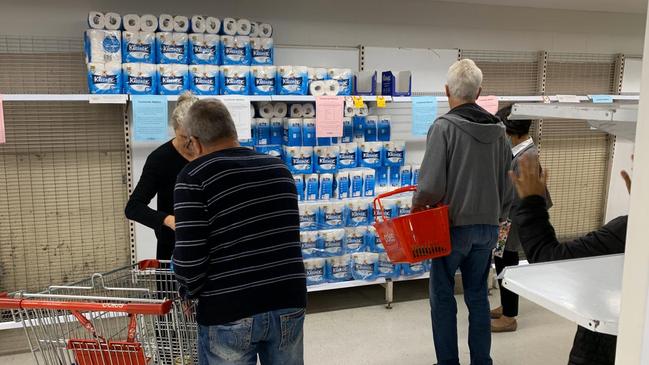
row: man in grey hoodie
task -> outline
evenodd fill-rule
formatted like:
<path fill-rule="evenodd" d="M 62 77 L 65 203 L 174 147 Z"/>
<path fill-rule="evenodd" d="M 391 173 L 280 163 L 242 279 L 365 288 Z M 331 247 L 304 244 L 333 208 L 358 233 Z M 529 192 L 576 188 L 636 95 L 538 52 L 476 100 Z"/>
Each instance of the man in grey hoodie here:
<path fill-rule="evenodd" d="M 473 61 L 467 59 L 456 62 L 449 68 L 446 90 L 451 110 L 436 120 L 428 133 L 426 149 L 420 172 L 418 189 L 413 198 L 413 213 L 438 204 L 448 205 L 451 230 L 452 252 L 449 256 L 433 260 L 430 276 L 430 299 L 434 344 L 439 365 L 459 365 L 457 330 L 457 306 L 454 296 L 455 274 L 459 267 L 461 271 L 465 302 L 469 311 L 469 346 L 472 365 L 493 364 L 490 354 L 491 341 L 490 312 L 487 294 L 487 280 L 492 253 L 497 241 L 499 223 L 507 218 L 513 198 L 513 187 L 508 176 L 512 159 L 511 146 L 505 134 L 505 130 L 499 119 L 474 103 L 481 92 L 482 72 Z"/>

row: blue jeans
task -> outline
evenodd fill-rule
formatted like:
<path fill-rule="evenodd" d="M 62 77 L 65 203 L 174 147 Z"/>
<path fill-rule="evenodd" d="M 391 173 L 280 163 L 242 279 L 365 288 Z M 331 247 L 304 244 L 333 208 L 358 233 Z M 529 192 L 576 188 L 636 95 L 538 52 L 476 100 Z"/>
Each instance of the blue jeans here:
<path fill-rule="evenodd" d="M 303 355 L 303 328 L 305 313 L 305 308 L 290 308 L 263 313 L 222 325 L 208 326 L 199 325 L 198 353 L 199 365 L 257 365 L 257 354 L 262 365 L 269 364 L 300 365 L 304 364 Z"/>
<path fill-rule="evenodd" d="M 433 336 L 437 359 L 439 365 L 459 365 L 457 326 L 457 305 L 454 295 L 455 277 L 458 267 L 461 272 L 464 291 L 464 299 L 469 311 L 469 346 L 472 365 L 489 365 L 493 363 L 490 355 L 491 339 L 490 316 L 487 281 L 492 251 L 495 247 L 498 234 L 498 227 L 489 225 L 472 225 L 451 228 L 452 253 L 448 256 L 433 260 L 430 275 L 430 298 Z"/>

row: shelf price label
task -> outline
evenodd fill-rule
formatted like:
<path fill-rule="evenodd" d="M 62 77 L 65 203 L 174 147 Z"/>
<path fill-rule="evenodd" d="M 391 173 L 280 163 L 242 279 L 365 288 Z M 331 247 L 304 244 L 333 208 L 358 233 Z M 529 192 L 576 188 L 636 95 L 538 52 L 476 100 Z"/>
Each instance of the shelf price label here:
<path fill-rule="evenodd" d="M 386 106 L 386 101 L 384 96 L 378 96 L 376 97 L 377 107 L 380 108 L 385 108 Z"/>
<path fill-rule="evenodd" d="M 355 108 L 362 108 L 364 103 L 363 104 L 363 100 L 362 96 L 352 96 L 353 103 Z"/>

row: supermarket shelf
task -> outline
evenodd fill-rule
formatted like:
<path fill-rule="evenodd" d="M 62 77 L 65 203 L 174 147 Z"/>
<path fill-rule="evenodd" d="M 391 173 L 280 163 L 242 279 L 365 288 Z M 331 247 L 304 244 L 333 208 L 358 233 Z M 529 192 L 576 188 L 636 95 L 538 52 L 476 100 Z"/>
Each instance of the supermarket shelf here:
<path fill-rule="evenodd" d="M 364 286 L 385 284 L 388 280 L 384 278 L 380 278 L 373 281 L 354 280 L 350 281 L 341 282 L 333 283 L 328 283 L 308 286 L 307 289 L 308 292 L 315 292 L 347 288 Z M 429 273 L 427 272 L 419 276 L 414 276 L 410 277 L 402 276 L 398 278 L 391 280 L 392 282 L 407 281 L 423 279 L 429 279 Z"/>
<path fill-rule="evenodd" d="M 3 101 L 22 101 L 26 102 L 51 101 L 83 101 L 92 103 L 109 104 L 125 104 L 128 99 L 128 95 L 124 94 L 7 94 L 3 95 Z"/>

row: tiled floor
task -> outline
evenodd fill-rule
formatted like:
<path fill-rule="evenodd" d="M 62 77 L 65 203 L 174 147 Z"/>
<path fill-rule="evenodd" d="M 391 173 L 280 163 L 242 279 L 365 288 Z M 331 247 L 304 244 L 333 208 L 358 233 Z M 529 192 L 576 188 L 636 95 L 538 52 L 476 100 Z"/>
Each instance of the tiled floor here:
<path fill-rule="evenodd" d="M 397 283 L 394 295 L 398 301 L 389 311 L 381 304 L 383 292 L 379 286 L 347 289 L 331 292 L 315 293 L 309 297 L 310 303 L 305 328 L 305 362 L 309 365 L 327 364 L 346 365 L 392 365 L 396 364 L 419 365 L 432 365 L 435 360 L 430 327 L 429 306 L 426 298 L 426 283 Z M 569 322 L 523 299 L 521 306 L 521 315 L 519 319 L 519 331 L 512 333 L 493 335 L 492 356 L 496 365 L 544 365 L 565 364 L 576 326 Z M 464 364 L 468 364 L 468 348 L 466 344 L 467 328 L 467 312 L 460 295 L 458 298 L 458 316 L 461 358 Z M 0 365 L 26 365 L 35 363 L 29 354 L 0 357 Z M 495 290 L 492 300 L 496 306 L 498 294 Z"/>

